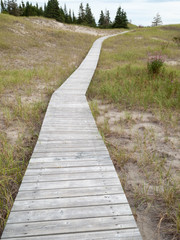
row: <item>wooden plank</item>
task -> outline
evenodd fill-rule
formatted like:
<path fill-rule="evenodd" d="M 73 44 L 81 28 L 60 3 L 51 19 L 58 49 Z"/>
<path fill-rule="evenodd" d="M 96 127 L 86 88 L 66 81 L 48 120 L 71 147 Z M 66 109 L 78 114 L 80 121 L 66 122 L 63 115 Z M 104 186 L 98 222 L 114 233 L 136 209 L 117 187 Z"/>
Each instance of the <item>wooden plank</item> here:
<path fill-rule="evenodd" d="M 99 173 L 91 173 L 81 174 L 77 173 L 73 174 L 50 175 L 43 175 L 29 176 L 25 175 L 23 179 L 23 183 L 30 182 L 37 182 L 58 181 L 75 180 L 89 180 L 101 178 L 103 179 L 107 179 L 118 178 L 116 173 L 114 172 L 104 172 L 106 173 L 101 172 Z"/>
<path fill-rule="evenodd" d="M 68 162 L 62 161 L 62 162 L 57 160 L 56 162 L 46 162 L 44 161 L 43 163 L 35 162 L 31 161 L 29 164 L 29 168 L 33 169 L 34 168 L 56 168 L 73 167 L 80 167 L 87 166 L 85 167 L 94 166 L 106 166 L 110 165 L 111 166 L 112 164 L 113 163 L 108 160 L 96 161 L 82 161 L 74 162 L 72 161 Z"/>
<path fill-rule="evenodd" d="M 96 146 L 102 145 L 100 146 L 104 145 L 104 141 L 103 143 L 102 139 L 93 140 L 89 139 L 85 142 L 84 140 L 70 140 L 72 139 L 66 140 L 59 140 L 59 141 L 54 139 L 54 140 L 50 142 L 48 141 L 39 141 L 38 139 L 38 143 L 41 144 L 54 144 L 58 146 L 62 144 L 73 146 L 86 146 L 91 145 L 89 146 L 94 145 L 94 146 L 98 145 Z"/>
<path fill-rule="evenodd" d="M 68 139 L 81 139 L 85 141 L 90 138 L 91 139 L 100 139 L 100 136 L 97 134 L 90 134 L 90 136 L 87 134 L 82 135 L 84 134 L 71 135 L 70 133 L 68 134 L 59 134 L 61 135 L 56 134 L 50 135 L 52 134 L 40 134 L 39 138 L 40 142 L 42 140 L 48 140 L 50 141 L 55 139 L 59 140 Z"/>
<path fill-rule="evenodd" d="M 26 171 L 26 175 L 35 175 L 39 174 L 42 175 L 62 174 L 71 173 L 69 174 L 78 173 L 84 174 L 94 172 L 105 172 L 114 171 L 114 166 L 91 166 L 93 167 L 89 166 L 91 167 L 82 167 L 60 168 L 50 168 L 32 169 L 28 168 Z"/>
<path fill-rule="evenodd" d="M 42 144 L 37 144 L 35 148 L 36 153 L 37 152 L 48 151 L 61 151 L 59 152 L 66 151 L 73 152 L 86 151 L 84 152 L 89 151 L 100 151 L 98 150 L 103 151 L 101 150 L 107 151 L 106 147 L 102 145 L 93 146 L 93 144 L 92 144 L 88 146 L 84 145 L 85 146 L 76 146 L 78 145 L 74 146 L 69 144 L 70 145 L 64 144 L 62 144 L 58 146 L 58 145 L 47 143 L 48 144 L 44 143 L 45 144 L 40 143 Z"/>
<path fill-rule="evenodd" d="M 96 231 L 111 230 L 128 229 L 135 228 L 137 227 L 135 222 L 133 216 L 118 216 L 114 217 L 97 218 L 81 219 L 66 220 L 60 221 L 54 221 L 42 222 L 18 224 L 9 224 L 7 229 L 5 229 L 4 236 L 4 238 L 18 237 L 29 236 L 36 236 L 40 235 L 42 236 L 54 234 L 73 233 L 87 232 Z"/>
<path fill-rule="evenodd" d="M 112 180 L 106 179 L 105 179 L 99 178 L 101 179 L 83 180 L 76 180 L 62 181 L 44 182 L 36 182 L 26 183 L 24 182 L 21 184 L 20 191 L 27 190 L 45 189 L 68 188 L 72 188 L 91 187 L 95 187 L 102 186 L 107 185 L 105 186 L 119 185 L 119 179 L 115 178 L 111 179 Z"/>
<path fill-rule="evenodd" d="M 55 189 L 36 190 L 38 189 L 31 191 L 19 191 L 18 196 L 17 194 L 16 200 L 32 200 L 43 199 L 52 198 L 50 199 L 57 198 L 69 198 L 87 196 L 98 196 L 103 195 L 103 196 L 107 194 L 111 195 L 116 194 L 124 194 L 123 190 L 120 184 L 119 185 L 113 186 L 107 186 L 93 187 L 75 188 L 63 189 L 59 188 Z"/>
<path fill-rule="evenodd" d="M 73 163 L 84 162 L 92 161 L 101 162 L 111 162 L 112 164 L 111 158 L 110 160 L 109 156 L 105 156 L 101 157 L 90 156 L 86 157 L 78 158 L 74 156 L 60 156 L 58 157 L 47 157 L 31 158 L 31 159 L 30 163 L 45 163 L 62 162 L 75 162 Z"/>
<path fill-rule="evenodd" d="M 59 208 L 53 209 L 25 211 L 19 212 L 11 212 L 11 216 L 8 222 L 9 223 L 19 223 L 38 222 L 47 221 L 60 220 L 75 219 L 79 219 L 97 217 L 116 216 L 120 216 L 131 215 L 131 210 L 128 203 L 124 204 L 113 205 L 91 206 L 86 207 L 66 208 Z"/>
<path fill-rule="evenodd" d="M 115 195 L 93 196 L 88 196 L 80 197 L 68 198 L 48 199 L 29 200 L 15 201 L 12 211 L 20 211 L 35 210 L 46 209 L 63 208 L 82 207 L 89 206 L 106 205 L 119 204 L 123 204 L 128 203 L 126 198 L 124 194 L 113 194 Z"/>
<path fill-rule="evenodd" d="M 135 229 L 123 229 L 108 231 L 107 230 L 103 231 L 98 231 L 79 233 L 73 233 L 59 234 L 43 236 L 43 240 L 87 240 L 131 240 L 142 240 L 138 229 L 134 228 Z M 21 237 L 15 237 L 17 238 L 11 237 L 10 239 L 13 240 L 42 240 L 42 236 L 36 236 L 30 237 L 25 236 Z M 10 238 L 2 238 L 4 239 L 8 239 Z"/>
<path fill-rule="evenodd" d="M 44 157 L 62 157 L 60 156 L 64 157 L 68 156 L 70 157 L 74 156 L 78 159 L 83 158 L 81 159 L 85 158 L 92 157 L 92 156 L 103 159 L 103 157 L 105 157 L 109 156 L 109 154 L 107 150 L 103 150 L 105 151 L 95 151 L 91 152 L 93 151 L 87 152 L 89 151 L 85 152 L 82 151 L 78 152 L 45 152 L 43 153 L 33 152 L 32 156 L 33 158 L 37 157 L 35 158 Z"/>
<path fill-rule="evenodd" d="M 107 152 L 107 148 L 106 150 L 105 146 L 95 147 L 91 146 L 93 147 L 66 147 L 66 148 L 65 150 L 64 146 L 58 147 L 52 147 L 54 146 L 50 147 L 51 146 L 47 147 L 45 144 L 44 146 L 38 147 L 36 147 L 36 151 L 34 152 L 38 153 L 51 152 L 49 151 L 56 152 L 64 152 L 66 149 L 66 152 L 89 152 L 93 151 L 100 152 L 105 152 L 103 151 Z"/>

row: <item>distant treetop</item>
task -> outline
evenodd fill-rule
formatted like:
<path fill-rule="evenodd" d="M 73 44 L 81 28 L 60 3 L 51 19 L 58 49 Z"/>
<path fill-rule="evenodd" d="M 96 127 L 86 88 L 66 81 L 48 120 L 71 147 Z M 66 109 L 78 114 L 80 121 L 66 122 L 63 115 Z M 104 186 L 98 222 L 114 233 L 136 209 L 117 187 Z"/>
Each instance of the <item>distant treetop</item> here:
<path fill-rule="evenodd" d="M 160 14 L 158 12 L 155 17 L 153 19 L 152 26 L 158 26 L 163 24 L 161 18 Z"/>

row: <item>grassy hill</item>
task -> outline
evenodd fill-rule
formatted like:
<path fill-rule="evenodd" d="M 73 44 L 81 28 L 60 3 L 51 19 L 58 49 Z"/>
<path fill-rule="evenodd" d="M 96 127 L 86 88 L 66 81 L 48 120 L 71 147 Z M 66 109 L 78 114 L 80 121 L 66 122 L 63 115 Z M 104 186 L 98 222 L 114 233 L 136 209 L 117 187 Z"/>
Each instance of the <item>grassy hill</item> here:
<path fill-rule="evenodd" d="M 88 91 L 88 96 L 90 100 L 90 105 L 93 112 L 102 135 L 107 145 L 112 158 L 135 216 L 144 239 L 179 239 L 180 235 L 180 177 L 179 173 L 180 165 L 179 161 L 180 157 L 180 124 L 180 56 L 180 25 L 172 25 L 149 28 L 139 28 L 134 31 L 124 35 L 111 38 L 104 42 L 99 64 L 93 80 Z M 157 68 L 158 62 L 152 63 L 153 59 L 158 59 L 162 60 L 162 66 L 156 73 L 149 70 L 153 63 Z"/>
<path fill-rule="evenodd" d="M 179 104 L 180 88 L 179 84 L 180 72 L 179 68 L 180 54 L 178 41 L 174 39 L 179 37 L 180 25 L 173 25 L 154 28 L 140 28 L 125 35 L 114 37 L 104 42 L 101 56 L 97 71 L 88 92 L 91 107 L 97 120 L 101 132 L 108 147 L 137 220 L 144 238 L 148 239 L 145 233 L 149 234 L 149 239 L 155 239 L 153 233 L 157 231 L 160 239 L 169 239 L 173 236 L 178 240 L 180 225 L 180 215 L 178 203 L 179 199 L 179 190 L 177 170 L 179 166 L 178 159 Z M 50 96 L 77 67 L 86 55 L 94 40 L 99 36 L 111 33 L 116 33 L 122 30 L 103 30 L 71 25 L 65 25 L 52 20 L 37 17 L 23 18 L 0 14 L 0 167 L 1 171 L 0 178 L 0 232 L 2 231 L 16 195 L 37 138 Z M 155 56 L 160 53 L 166 59 L 161 71 L 157 74 L 149 74 L 147 68 L 148 55 Z"/>
<path fill-rule="evenodd" d="M 69 75 L 74 71 L 84 58 L 92 44 L 97 37 L 94 35 L 89 35 L 82 33 L 62 30 L 62 26 L 57 25 L 55 21 L 41 18 L 21 18 L 0 14 L 0 170 L 0 232 L 2 231 L 6 218 L 9 213 L 25 170 L 34 147 L 49 99 L 53 91 L 58 88 Z"/>

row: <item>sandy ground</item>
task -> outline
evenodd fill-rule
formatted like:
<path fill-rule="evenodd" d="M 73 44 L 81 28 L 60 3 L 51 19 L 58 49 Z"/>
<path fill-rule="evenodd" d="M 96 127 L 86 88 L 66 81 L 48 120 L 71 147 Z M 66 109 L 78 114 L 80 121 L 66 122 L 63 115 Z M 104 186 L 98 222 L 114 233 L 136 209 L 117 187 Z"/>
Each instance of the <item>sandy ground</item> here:
<path fill-rule="evenodd" d="M 131 207 L 144 240 L 158 240 L 173 239 L 162 235 L 162 230 L 158 231 L 158 218 L 155 213 L 151 211 L 148 205 L 142 203 L 136 207 L 135 194 L 137 188 L 147 187 L 149 195 L 156 185 L 158 186 L 156 179 L 155 181 L 156 176 L 152 175 L 149 180 L 148 180 L 142 167 L 139 167 L 139 163 L 146 160 L 146 153 L 154 153 L 158 155 L 160 160 L 164 160 L 165 164 L 164 166 L 168 172 L 171 167 L 171 172 L 174 178 L 177 182 L 180 182 L 179 162 L 180 158 L 180 134 L 179 127 L 175 130 L 172 128 L 166 128 L 154 113 L 149 112 L 133 111 L 134 110 L 120 111 L 111 104 L 104 104 L 100 101 L 97 101 L 98 105 L 99 114 L 97 118 L 97 126 L 105 132 L 105 140 L 109 148 L 110 154 L 120 178 Z M 112 149 L 119 149 L 121 157 L 117 156 Z M 150 174 L 152 169 L 148 169 Z"/>
<path fill-rule="evenodd" d="M 113 30 L 109 30 L 97 29 L 89 27 L 77 25 L 63 24 L 65 23 L 58 22 L 54 20 L 33 18 L 30 18 L 29 20 L 34 23 L 40 25 L 56 29 L 68 31 L 80 33 L 91 34 L 89 35 L 100 36 L 104 36 L 110 34 L 112 34 L 117 33 L 122 31 L 117 29 Z"/>

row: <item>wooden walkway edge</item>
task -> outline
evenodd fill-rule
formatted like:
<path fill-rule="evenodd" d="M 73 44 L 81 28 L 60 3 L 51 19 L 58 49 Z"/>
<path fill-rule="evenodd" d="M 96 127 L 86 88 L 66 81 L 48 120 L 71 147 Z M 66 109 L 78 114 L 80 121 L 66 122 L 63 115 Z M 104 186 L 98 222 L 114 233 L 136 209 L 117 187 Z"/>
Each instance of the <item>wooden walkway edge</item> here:
<path fill-rule="evenodd" d="M 87 102 L 85 94 L 93 75 L 97 65 L 100 53 L 102 43 L 108 36 L 97 39 L 86 57 L 79 67 L 52 96 L 45 116 L 38 140 L 27 169 L 1 239 L 22 240 L 100 240 L 140 240 L 142 239 L 116 172 L 106 147 L 98 131 Z"/>

